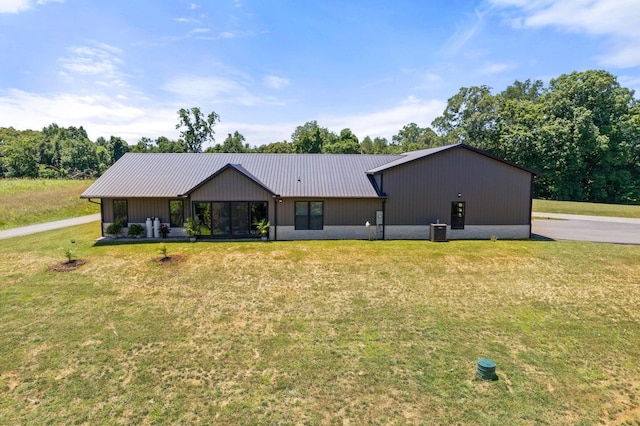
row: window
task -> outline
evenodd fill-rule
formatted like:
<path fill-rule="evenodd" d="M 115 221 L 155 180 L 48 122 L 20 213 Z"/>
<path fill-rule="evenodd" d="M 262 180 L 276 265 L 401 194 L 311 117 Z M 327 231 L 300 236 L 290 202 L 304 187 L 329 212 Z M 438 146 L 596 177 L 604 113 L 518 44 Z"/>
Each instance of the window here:
<path fill-rule="evenodd" d="M 127 200 L 113 200 L 113 209 L 114 223 L 120 223 L 124 227 L 128 227 L 128 213 Z"/>
<path fill-rule="evenodd" d="M 295 202 L 295 230 L 323 230 L 323 202 L 313 202 L 305 201 L 303 202 Z"/>
<path fill-rule="evenodd" d="M 183 200 L 169 200 L 170 220 L 170 227 L 184 227 L 184 219 Z"/>

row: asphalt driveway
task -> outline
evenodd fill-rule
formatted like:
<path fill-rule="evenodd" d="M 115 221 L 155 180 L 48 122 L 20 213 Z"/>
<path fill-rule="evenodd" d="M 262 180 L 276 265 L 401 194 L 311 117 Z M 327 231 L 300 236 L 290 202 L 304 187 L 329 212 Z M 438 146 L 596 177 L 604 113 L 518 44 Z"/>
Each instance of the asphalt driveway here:
<path fill-rule="evenodd" d="M 0 240 L 47 231 L 96 221 L 100 221 L 100 213 L 96 214 L 61 220 L 21 227 L 4 230 L 0 230 Z"/>
<path fill-rule="evenodd" d="M 532 233 L 537 236 L 556 240 L 567 240 L 601 242 L 627 244 L 640 244 L 640 219 L 607 217 L 589 216 L 569 215 L 546 213 L 539 213 L 533 212 Z"/>

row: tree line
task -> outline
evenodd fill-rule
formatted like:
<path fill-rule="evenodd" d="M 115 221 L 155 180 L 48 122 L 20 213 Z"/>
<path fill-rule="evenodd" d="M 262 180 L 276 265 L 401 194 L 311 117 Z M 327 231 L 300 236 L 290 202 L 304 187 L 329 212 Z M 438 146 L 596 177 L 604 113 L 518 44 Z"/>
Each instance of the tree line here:
<path fill-rule="evenodd" d="M 220 143 L 215 143 L 215 125 L 221 118 L 214 112 L 205 115 L 198 107 L 179 110 L 176 128 L 180 131 L 178 140 L 161 137 L 154 139 L 143 137 L 135 144 L 130 145 L 120 137 L 99 138 L 92 142 L 82 127 L 63 128 L 53 123 L 40 131 L 0 128 L 0 177 L 42 177 L 47 178 L 99 176 L 126 152 L 291 153 L 394 154 L 461 142 L 487 151 L 515 163 L 541 172 L 534 185 L 534 196 L 547 199 L 640 204 L 640 103 L 634 98 L 634 91 L 621 86 L 615 76 L 606 71 L 590 70 L 561 75 L 546 85 L 540 80 L 516 81 L 501 92 L 494 94 L 489 86 L 462 87 L 447 103 L 446 110 L 427 127 L 423 128 L 414 123 L 406 124 L 389 142 L 386 138 L 365 136 L 361 141 L 348 127 L 336 134 L 312 120 L 297 127 L 289 140 L 278 141 L 258 146 L 251 146 L 239 131 L 232 132 Z"/>

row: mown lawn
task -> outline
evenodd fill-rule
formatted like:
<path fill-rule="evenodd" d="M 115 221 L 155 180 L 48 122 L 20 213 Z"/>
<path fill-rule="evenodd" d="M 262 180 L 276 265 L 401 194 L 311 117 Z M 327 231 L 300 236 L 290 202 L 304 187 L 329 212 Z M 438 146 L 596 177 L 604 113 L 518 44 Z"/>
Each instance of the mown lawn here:
<path fill-rule="evenodd" d="M 79 198 L 83 191 L 91 185 L 93 181 L 34 179 L 0 179 L 0 230 L 97 213 L 100 211 L 98 205 Z"/>
<path fill-rule="evenodd" d="M 92 246 L 100 225 L 96 223 L 22 238 L 0 241 L 0 412 L 4 424 L 347 424 L 584 424 L 640 422 L 640 246 L 566 242 L 518 241 L 458 241 L 446 243 L 383 241 L 167 243 L 171 262 L 158 262 L 160 244 Z M 475 381 L 476 361 L 483 356 L 497 361 L 498 382 Z M 63 249 L 70 248 L 87 263 L 70 272 L 48 272 L 50 266 L 65 261 Z"/>
<path fill-rule="evenodd" d="M 580 202 L 560 201 L 533 199 L 533 211 L 536 212 L 585 215 L 598 216 L 620 217 L 635 218 L 640 218 L 640 205 L 627 205 L 607 204 Z"/>

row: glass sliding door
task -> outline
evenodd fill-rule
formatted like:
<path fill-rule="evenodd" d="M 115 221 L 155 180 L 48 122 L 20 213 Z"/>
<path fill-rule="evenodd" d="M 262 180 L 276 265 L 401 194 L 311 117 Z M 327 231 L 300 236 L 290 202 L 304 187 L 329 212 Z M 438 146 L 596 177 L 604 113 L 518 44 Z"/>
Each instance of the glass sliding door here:
<path fill-rule="evenodd" d="M 202 235 L 223 238 L 239 238 L 258 237 L 257 233 L 253 224 L 263 219 L 267 219 L 267 202 L 230 202 L 215 201 L 211 202 L 193 202 L 194 219 L 202 226 Z"/>
<path fill-rule="evenodd" d="M 254 202 L 249 203 L 250 215 L 251 236 L 258 237 L 259 235 L 256 228 L 257 228 L 255 224 L 259 222 L 268 218 L 267 207 L 267 202 Z"/>
<path fill-rule="evenodd" d="M 229 203 L 225 202 L 212 202 L 212 230 L 211 235 L 224 237 L 225 236 L 229 236 L 230 230 L 230 220 Z"/>
<path fill-rule="evenodd" d="M 233 237 L 248 237 L 250 234 L 250 228 L 249 203 L 245 202 L 231 202 L 231 228 Z"/>
<path fill-rule="evenodd" d="M 211 235 L 212 224 L 211 221 L 211 203 L 205 202 L 193 202 L 194 221 L 200 225 L 201 229 L 201 235 L 206 236 Z"/>

